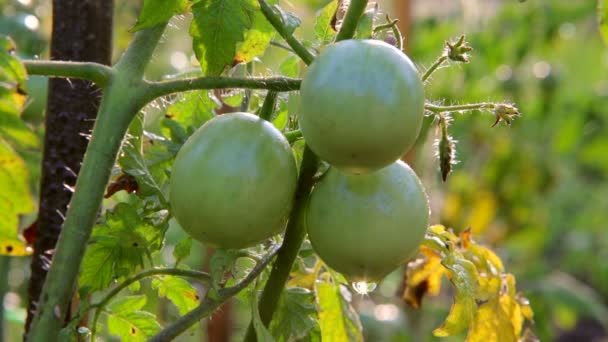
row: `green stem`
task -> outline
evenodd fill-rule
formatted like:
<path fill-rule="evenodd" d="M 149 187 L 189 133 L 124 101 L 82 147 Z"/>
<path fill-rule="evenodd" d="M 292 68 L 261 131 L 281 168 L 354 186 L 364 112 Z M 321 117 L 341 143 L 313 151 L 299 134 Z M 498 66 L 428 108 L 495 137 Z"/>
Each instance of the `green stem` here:
<path fill-rule="evenodd" d="M 460 105 L 445 106 L 435 105 L 428 103 L 425 104 L 425 110 L 435 113 L 441 113 L 462 111 L 479 110 L 487 110 L 494 109 L 496 105 L 495 103 L 489 103 L 483 102 L 485 103 L 479 103 Z"/>
<path fill-rule="evenodd" d="M 262 13 L 275 29 L 283 38 L 291 48 L 307 65 L 312 63 L 314 59 L 314 55 L 299 41 L 292 34 L 285 26 L 282 19 L 265 0 L 258 0 Z"/>
<path fill-rule="evenodd" d="M 290 46 L 277 41 L 272 40 L 270 43 L 270 45 L 278 47 L 290 52 L 295 53 L 293 49 Z"/>
<path fill-rule="evenodd" d="M 251 101 L 252 93 L 251 89 L 245 89 L 245 94 L 240 107 L 240 111 L 243 112 L 248 112 L 250 101 Z M 250 61 L 246 66 L 247 76 L 252 76 L 254 73 L 254 61 Z"/>
<path fill-rule="evenodd" d="M 307 203 L 308 197 L 314 183 L 314 176 L 318 167 L 318 158 L 306 145 L 300 169 L 300 174 L 294 202 L 294 207 L 291 212 L 282 247 L 279 251 L 278 256 L 261 296 L 259 306 L 260 317 L 264 325 L 268 326 L 277 307 L 279 299 L 290 273 L 293 264 L 299 252 L 302 243 L 306 235 L 306 231 L 303 221 L 303 217 Z M 245 341 L 256 341 L 256 334 L 252 323 L 250 323 Z"/>
<path fill-rule="evenodd" d="M 25 66 L 28 74 L 53 77 L 74 78 L 89 80 L 97 84 L 100 88 L 104 88 L 112 78 L 113 72 L 112 68 L 102 64 L 91 62 L 50 61 L 30 60 L 24 60 L 23 63 Z"/>
<path fill-rule="evenodd" d="M 396 26 L 399 21 L 399 19 L 395 19 L 393 20 L 388 22 L 388 23 L 376 26 L 373 31 L 375 33 L 377 33 L 387 29 L 391 29 L 395 26 Z"/>
<path fill-rule="evenodd" d="M 350 39 L 354 36 L 359 20 L 363 14 L 367 6 L 368 0 L 352 0 L 350 4 L 343 22 L 339 32 L 336 37 L 336 42 L 344 40 Z"/>
<path fill-rule="evenodd" d="M 422 82 L 426 82 L 430 77 L 448 58 L 446 55 L 442 55 L 428 68 L 422 76 L 421 78 Z"/>
<path fill-rule="evenodd" d="M 271 118 L 275 108 L 276 101 L 278 94 L 277 92 L 273 91 L 269 91 L 267 94 L 262 107 L 259 114 L 259 117 L 265 120 L 270 121 Z"/>
<path fill-rule="evenodd" d="M 288 141 L 290 145 L 292 144 L 299 139 L 303 137 L 301 130 L 296 130 L 292 131 L 284 133 L 284 134 Z"/>
<path fill-rule="evenodd" d="M 77 180 L 76 191 L 72 198 L 40 299 L 39 305 L 27 341 L 48 341 L 56 338 L 65 320 L 81 263 L 90 234 L 95 223 L 108 180 L 123 138 L 132 119 L 143 106 L 141 90 L 143 73 L 151 57 L 153 51 L 167 23 L 136 33 L 133 41 L 115 68 L 115 77 L 108 85 L 101 102 L 97 121 Z"/>
<path fill-rule="evenodd" d="M 168 275 L 192 278 L 208 283 L 212 280 L 209 274 L 203 272 L 172 268 L 166 268 L 164 269 L 160 268 L 158 269 L 153 269 L 144 271 L 127 279 L 107 294 L 106 294 L 102 300 L 97 303 L 90 305 L 88 309 L 96 309 L 93 320 L 91 325 L 92 331 L 91 341 L 95 341 L 95 336 L 98 319 L 100 314 L 111 300 L 123 290 L 135 282 L 148 277 L 160 275 Z"/>
<path fill-rule="evenodd" d="M 169 341 L 181 334 L 197 322 L 211 314 L 228 299 L 234 296 L 247 287 L 250 283 L 256 279 L 272 260 L 280 249 L 281 245 L 275 245 L 263 259 L 258 263 L 254 267 L 247 276 L 236 285 L 232 287 L 219 290 L 219 296 L 213 298 L 209 295 L 203 300 L 199 306 L 165 328 L 155 336 L 148 341 L 154 342 Z"/>
<path fill-rule="evenodd" d="M 302 80 L 284 77 L 256 78 L 242 78 L 220 77 L 198 77 L 196 78 L 190 78 L 166 81 L 154 82 L 146 82 L 145 101 L 150 102 L 157 98 L 171 94 L 186 91 L 201 89 L 219 89 L 234 88 L 257 89 L 265 89 L 282 92 L 298 90 Z"/>

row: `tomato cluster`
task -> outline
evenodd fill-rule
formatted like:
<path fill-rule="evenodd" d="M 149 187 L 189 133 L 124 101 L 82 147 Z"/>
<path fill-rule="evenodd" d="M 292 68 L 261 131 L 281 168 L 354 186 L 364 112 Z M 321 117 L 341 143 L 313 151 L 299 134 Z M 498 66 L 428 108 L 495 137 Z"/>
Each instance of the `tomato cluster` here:
<path fill-rule="evenodd" d="M 423 186 L 413 170 L 399 159 L 415 143 L 422 124 L 424 105 L 423 85 L 413 64 L 401 51 L 386 43 L 370 40 L 349 40 L 331 45 L 316 59 L 307 72 L 301 85 L 301 104 L 298 119 L 305 140 L 311 150 L 332 167 L 313 188 L 305 217 L 309 238 L 317 254 L 330 266 L 354 281 L 377 281 L 401 264 L 414 253 L 424 236 L 429 220 L 429 205 Z M 296 162 L 287 140 L 273 125 L 252 114 L 233 113 L 221 115 L 207 122 L 192 135 L 178 153 L 171 177 L 171 205 L 175 218 L 191 236 L 209 245 L 224 248 L 242 248 L 251 246 L 281 231 L 290 212 L 297 182 Z"/>
<path fill-rule="evenodd" d="M 302 133 L 309 147 L 332 167 L 313 189 L 306 217 L 309 240 L 317 254 L 330 266 L 354 281 L 378 281 L 415 253 L 425 234 L 429 218 L 429 205 L 423 186 L 413 170 L 398 159 L 412 147 L 419 134 L 424 114 L 424 96 L 423 85 L 413 64 L 403 52 L 386 43 L 372 40 L 348 40 L 330 46 L 318 57 L 308 70 L 301 87 L 302 102 L 299 118 Z"/>

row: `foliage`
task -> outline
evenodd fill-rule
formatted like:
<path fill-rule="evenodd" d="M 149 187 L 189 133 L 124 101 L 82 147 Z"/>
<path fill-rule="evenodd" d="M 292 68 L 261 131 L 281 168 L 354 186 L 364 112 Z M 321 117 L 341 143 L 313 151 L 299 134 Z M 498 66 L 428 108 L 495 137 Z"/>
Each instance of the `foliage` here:
<path fill-rule="evenodd" d="M 427 160 L 430 153 L 418 153 L 419 170 L 433 170 L 425 178 L 433 189 L 439 220 L 449 227 L 471 227 L 476 237 L 499 247 L 495 252 L 473 241 L 468 230 L 452 232 L 439 226 L 430 227 L 418 258 L 408 265 L 404 300 L 421 310 L 412 316 L 426 321 L 428 311 L 438 305 L 422 297 L 442 294 L 441 281 L 445 276 L 453 286 L 454 302 L 443 324 L 434 330 L 436 336 L 466 336 L 467 341 L 530 339 L 532 314 L 528 301 L 516 291 L 514 273 L 535 308 L 536 330 L 545 340 L 555 338 L 555 326 L 567 330 L 579 316 L 605 317 L 606 268 L 595 254 L 604 247 L 602 227 L 605 204 L 605 117 L 601 109 L 605 107 L 605 86 L 598 77 L 605 68 L 598 57 L 606 49 L 593 40 L 582 43 L 566 38 L 571 23 L 578 38 L 590 32 L 586 17 L 597 14 L 605 38 L 605 2 L 599 1 L 600 7 L 563 1 L 528 3 L 506 4 L 481 32 L 472 32 L 448 42 L 439 58 L 433 62 L 434 53 L 457 28 L 450 17 L 439 24 L 434 17 L 417 22 L 410 48 L 419 65 L 430 65 L 420 76 L 426 80 L 428 127 L 435 128 L 437 162 Z M 357 314 L 364 311 L 342 277 L 318 262 L 306 244 L 299 251 L 287 288 L 282 292 L 273 321 L 267 324 L 257 304 L 265 299 L 256 292 L 265 285 L 271 268 L 251 271 L 284 238 L 280 235 L 259 246 L 239 252 L 216 250 L 211 258 L 210 281 L 193 278 L 202 282 L 205 292 L 181 275 L 144 273 L 166 264 L 186 273 L 189 264 L 200 268 L 203 259 L 200 246 L 186 238 L 172 219 L 168 202 L 167 182 L 175 154 L 190 134 L 215 115 L 240 108 L 258 113 L 265 97 L 267 84 L 256 90 L 216 90 L 187 88 L 188 92 L 167 96 L 148 107 L 132 122 L 113 171 L 115 189 L 109 190 L 84 258 L 79 283 L 81 298 L 89 294 L 103 302 L 82 300 L 68 331 L 75 334 L 80 316 L 92 309 L 107 320 L 88 326 L 95 335 L 107 331 L 126 340 L 151 338 L 176 317 L 213 302 L 210 308 L 235 294 L 227 290 L 244 278 L 251 298 L 240 295 L 259 340 L 289 341 L 295 338 L 360 340 L 369 326 Z M 264 75 L 295 77 L 303 76 L 302 49 L 312 55 L 333 42 L 340 27 L 332 24 L 339 1 L 306 1 L 317 14 L 315 25 L 292 14 L 286 2 L 264 1 L 276 21 L 270 21 L 257 0 L 145 1 L 132 30 L 146 32 L 176 15 L 193 15 L 190 31 L 200 70 L 167 78 L 164 83 L 190 76 L 195 78 Z M 19 116 L 25 100 L 25 70 L 7 39 L 0 60 L 0 235 L 0 253 L 22 256 L 29 253 L 17 230 L 36 205 L 31 183 L 37 182 L 28 153 L 40 149 L 38 134 Z M 305 145 L 297 128 L 298 92 L 280 93 L 271 116 L 273 122 L 287 137 L 301 166 Z M 395 27 L 390 21 L 380 23 L 380 13 L 370 5 L 357 28 L 355 37 L 384 39 Z M 163 297 L 172 302 L 177 312 L 166 318 L 157 299 Z M 435 72 L 455 63 L 469 63 L 459 71 Z M 499 254 L 506 256 L 512 273 L 506 273 Z M 446 183 L 440 187 L 432 182 L 439 174 Z M 488 112 L 494 118 L 461 114 Z M 510 101 L 517 103 L 526 118 L 513 121 L 521 113 Z M 296 35 L 312 39 L 297 45 Z M 502 102 L 473 102 L 488 97 Z M 146 276 L 130 284 L 133 274 Z M 418 152 L 426 152 L 423 136 Z M 433 330 L 422 330 L 425 337 Z M 491 124 L 506 123 L 490 129 Z"/>

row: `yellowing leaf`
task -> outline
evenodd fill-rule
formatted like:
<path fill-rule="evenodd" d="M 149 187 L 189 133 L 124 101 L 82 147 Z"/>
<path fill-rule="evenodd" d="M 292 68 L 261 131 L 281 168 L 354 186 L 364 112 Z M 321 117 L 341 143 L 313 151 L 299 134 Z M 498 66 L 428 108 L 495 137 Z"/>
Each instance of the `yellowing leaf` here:
<path fill-rule="evenodd" d="M 18 239 L 12 238 L 7 238 L 0 236 L 0 255 L 9 256 L 28 256 L 33 253 L 33 249 L 26 244 L 25 242 Z"/>
<path fill-rule="evenodd" d="M 461 232 L 460 237 L 460 243 L 462 247 L 464 256 L 469 260 L 473 262 L 480 272 L 489 273 L 493 275 L 501 275 L 504 271 L 504 266 L 501 259 L 491 250 L 489 248 L 476 244 L 472 239 L 471 229 L 469 228 Z"/>
<path fill-rule="evenodd" d="M 319 283 L 316 287 L 316 291 L 319 308 L 319 322 L 323 341 L 345 341 L 362 342 L 361 325 L 359 321 L 358 316 L 354 310 L 346 300 L 341 292 L 340 286 L 329 283 Z"/>
<path fill-rule="evenodd" d="M 443 259 L 442 264 L 449 270 L 448 274 L 452 283 L 456 289 L 455 299 L 449 314 L 442 326 L 433 331 L 434 336 L 449 336 L 457 334 L 467 328 L 474 318 L 477 307 L 475 296 L 478 290 L 477 271 L 473 263 L 464 258 L 459 252 L 454 251 Z"/>
<path fill-rule="evenodd" d="M 254 15 L 251 28 L 244 33 L 244 41 L 240 43 L 237 49 L 234 60 L 234 64 L 251 62 L 254 58 L 263 54 L 275 34 L 275 30 L 271 24 L 267 20 L 259 8 L 258 8 Z M 268 1 L 270 5 L 276 4 L 278 0 Z"/>
<path fill-rule="evenodd" d="M 307 289 L 312 290 L 314 287 L 317 278 L 317 274 L 314 272 L 309 272 L 299 271 L 297 272 L 292 272 L 291 277 L 287 283 L 287 287 L 298 287 Z"/>
<path fill-rule="evenodd" d="M 505 342 L 517 341 L 521 334 L 523 325 L 525 318 L 522 313 L 521 307 L 515 296 L 515 281 L 513 275 L 507 274 L 503 280 L 503 290 L 500 295 L 481 305 L 478 310 L 474 321 L 469 331 L 466 342 L 484 342 L 488 341 Z"/>
<path fill-rule="evenodd" d="M 426 246 L 420 246 L 420 252 L 425 256 L 409 263 L 407 269 L 406 274 L 405 289 L 402 297 L 406 303 L 415 308 L 419 308 L 423 297 L 428 294 L 434 296 L 438 294 L 440 290 L 441 280 L 442 276 L 446 273 L 446 269 L 441 264 L 441 255 Z"/>

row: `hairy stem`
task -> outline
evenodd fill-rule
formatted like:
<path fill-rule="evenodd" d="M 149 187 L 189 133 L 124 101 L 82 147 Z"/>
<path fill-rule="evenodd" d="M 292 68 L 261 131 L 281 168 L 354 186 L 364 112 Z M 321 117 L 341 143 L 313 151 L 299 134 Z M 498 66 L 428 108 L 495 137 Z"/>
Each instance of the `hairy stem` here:
<path fill-rule="evenodd" d="M 352 0 L 350 4 L 343 22 L 339 32 L 336 37 L 336 42 L 352 38 L 355 34 L 358 23 L 367 6 L 368 0 Z"/>
<path fill-rule="evenodd" d="M 273 91 L 269 91 L 267 94 L 262 107 L 259 114 L 259 117 L 265 120 L 269 121 L 271 118 L 275 108 L 276 101 L 278 94 L 278 93 Z"/>
<path fill-rule="evenodd" d="M 141 84 L 144 70 L 150 59 L 153 51 L 164 30 L 166 23 L 146 30 L 139 31 L 116 67 L 116 77 L 109 83 L 102 99 L 98 116 L 76 185 L 76 191 L 72 197 L 65 221 L 45 283 L 36 314 L 27 341 L 46 341 L 56 338 L 64 322 L 84 252 L 98 213 L 108 180 L 123 138 L 132 119 L 145 103 L 141 101 Z"/>
<path fill-rule="evenodd" d="M 421 77 L 422 82 L 426 82 L 435 71 L 441 66 L 442 66 L 445 61 L 447 61 L 448 57 L 446 55 L 442 55 L 429 67 Z"/>
<path fill-rule="evenodd" d="M 227 300 L 237 294 L 248 286 L 251 282 L 255 280 L 271 261 L 280 249 L 281 245 L 275 245 L 269 252 L 250 272 L 247 276 L 236 285 L 229 288 L 221 289 L 218 296 L 208 296 L 203 300 L 199 306 L 165 328 L 155 336 L 148 341 L 159 342 L 170 341 L 181 334 L 197 322 L 210 315 Z"/>
<path fill-rule="evenodd" d="M 462 111 L 479 110 L 490 110 L 496 107 L 496 103 L 490 103 L 484 102 L 482 103 L 475 103 L 471 104 L 457 105 L 445 106 L 435 105 L 428 103 L 425 104 L 425 110 L 435 113 L 441 113 Z"/>
<path fill-rule="evenodd" d="M 259 306 L 260 317 L 264 325 L 268 326 L 277 307 L 279 300 L 293 264 L 296 259 L 303 241 L 306 235 L 306 231 L 302 220 L 305 210 L 309 194 L 314 183 L 314 176 L 318 167 L 318 159 L 314 153 L 306 146 L 303 157 L 300 169 L 300 174 L 294 202 L 294 207 L 291 212 L 283 243 L 268 280 L 261 295 Z M 256 334 L 252 323 L 250 323 L 245 341 L 256 341 Z"/>
<path fill-rule="evenodd" d="M 74 78 L 89 80 L 97 84 L 100 88 L 104 88 L 112 78 L 113 72 L 112 68 L 99 63 L 89 62 L 54 61 L 25 60 L 23 62 L 29 75 L 36 75 L 53 77 Z"/>
<path fill-rule="evenodd" d="M 258 0 L 261 8 L 262 13 L 275 29 L 283 38 L 286 42 L 291 48 L 306 64 L 310 64 L 314 60 L 314 56 L 301 42 L 296 39 L 293 35 L 285 26 L 282 19 L 265 0 Z"/>
<path fill-rule="evenodd" d="M 292 131 L 284 133 L 285 136 L 290 144 L 292 144 L 303 136 L 301 130 L 296 130 Z"/>

